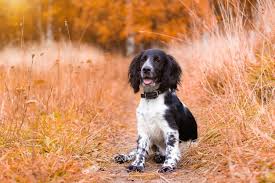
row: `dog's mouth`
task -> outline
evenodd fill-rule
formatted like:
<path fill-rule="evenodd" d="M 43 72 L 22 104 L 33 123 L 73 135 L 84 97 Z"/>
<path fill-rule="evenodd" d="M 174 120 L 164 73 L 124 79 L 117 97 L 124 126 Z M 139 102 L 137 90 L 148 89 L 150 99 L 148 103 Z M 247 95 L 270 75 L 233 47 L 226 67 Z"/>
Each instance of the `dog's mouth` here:
<path fill-rule="evenodd" d="M 153 78 L 145 77 L 147 78 L 143 78 L 143 84 L 146 86 L 152 85 L 156 82 L 155 81 Z"/>

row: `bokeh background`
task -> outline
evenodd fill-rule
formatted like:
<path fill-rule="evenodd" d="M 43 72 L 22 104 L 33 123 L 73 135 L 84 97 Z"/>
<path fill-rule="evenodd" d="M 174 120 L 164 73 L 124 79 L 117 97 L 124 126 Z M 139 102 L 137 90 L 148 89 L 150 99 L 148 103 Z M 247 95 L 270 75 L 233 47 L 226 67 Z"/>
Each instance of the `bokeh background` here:
<path fill-rule="evenodd" d="M 155 46 L 165 47 L 171 41 L 182 41 L 186 38 L 191 38 L 195 36 L 200 36 L 202 32 L 216 28 L 217 24 L 223 27 L 223 20 L 229 17 L 223 17 L 223 12 L 231 12 L 232 17 L 238 15 L 238 11 L 241 10 L 244 23 L 249 29 L 253 16 L 252 12 L 256 7 L 256 0 L 188 0 L 153 0 L 149 1 L 131 0 L 94 0 L 90 1 L 72 0 L 35 0 L 31 1 L 25 0 L 0 0 L 0 28 L 1 32 L 0 39 L 0 48 L 9 45 L 24 45 L 31 42 L 70 41 L 77 43 L 85 43 L 110 51 L 118 51 L 124 54 L 131 54 L 140 50 Z"/>

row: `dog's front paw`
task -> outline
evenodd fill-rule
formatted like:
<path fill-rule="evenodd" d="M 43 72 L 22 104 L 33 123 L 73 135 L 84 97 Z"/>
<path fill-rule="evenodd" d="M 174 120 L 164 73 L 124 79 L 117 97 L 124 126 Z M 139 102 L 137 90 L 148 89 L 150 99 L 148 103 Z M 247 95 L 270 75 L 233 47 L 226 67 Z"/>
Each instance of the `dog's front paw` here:
<path fill-rule="evenodd" d="M 158 172 L 160 173 L 173 172 L 175 169 L 175 167 L 169 166 L 162 166 L 161 169 L 160 168 Z"/>
<path fill-rule="evenodd" d="M 114 159 L 115 162 L 121 164 L 127 162 L 127 160 L 126 155 L 120 154 L 119 154 L 115 156 Z"/>
<path fill-rule="evenodd" d="M 144 166 L 132 165 L 131 165 L 127 167 L 127 172 L 144 172 Z"/>

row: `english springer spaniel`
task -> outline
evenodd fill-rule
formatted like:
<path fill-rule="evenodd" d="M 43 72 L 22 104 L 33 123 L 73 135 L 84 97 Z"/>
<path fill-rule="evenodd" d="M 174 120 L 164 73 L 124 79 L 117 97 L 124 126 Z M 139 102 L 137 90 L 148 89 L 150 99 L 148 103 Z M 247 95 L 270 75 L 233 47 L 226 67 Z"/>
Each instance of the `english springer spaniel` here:
<path fill-rule="evenodd" d="M 164 163 L 159 171 L 160 172 L 170 172 L 175 169 L 180 159 L 180 153 L 181 145 L 193 142 L 197 139 L 197 125 L 195 119 L 189 109 L 181 103 L 175 92 L 180 81 L 180 77 L 182 72 L 180 67 L 173 57 L 158 49 L 150 49 L 142 52 L 135 57 L 130 65 L 128 74 L 130 83 L 135 93 L 139 91 L 141 86 L 143 91 L 139 105 L 136 110 L 138 138 L 137 143 L 137 148 L 128 154 L 119 154 L 114 158 L 117 163 L 122 163 L 134 160 L 130 166 L 127 167 L 128 171 L 135 171 L 144 172 L 145 158 L 150 154 L 154 154 L 154 159 L 156 163 Z"/>

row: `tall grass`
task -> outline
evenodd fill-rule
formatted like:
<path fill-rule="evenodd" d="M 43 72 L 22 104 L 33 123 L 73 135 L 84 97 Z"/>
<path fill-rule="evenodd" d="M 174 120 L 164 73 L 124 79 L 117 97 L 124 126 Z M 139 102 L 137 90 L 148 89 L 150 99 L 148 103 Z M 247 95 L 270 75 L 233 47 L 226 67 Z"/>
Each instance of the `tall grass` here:
<path fill-rule="evenodd" d="M 80 60 L 79 54 L 76 61 L 60 60 L 55 57 L 55 48 L 50 48 L 44 56 L 47 57 L 47 67 L 39 68 L 42 55 L 36 55 L 31 52 L 25 52 L 28 64 L 13 64 L 6 63 L 1 66 L 0 70 L 0 153 L 1 157 L 0 164 L 1 175 L 0 180 L 7 181 L 32 182 L 36 180 L 43 182 L 50 181 L 74 181 L 81 180 L 82 170 L 90 166 L 98 166 L 110 161 L 111 154 L 103 148 L 112 140 L 113 136 L 118 133 L 119 127 L 123 129 L 123 117 L 118 116 L 127 113 L 127 106 L 132 102 L 129 97 L 130 92 L 126 92 L 127 84 L 127 66 L 125 59 L 114 56 L 107 55 Z M 95 49 L 91 49 L 87 52 L 98 55 Z M 102 61 L 96 58 L 105 58 Z M 62 55 L 64 49 L 60 49 Z M 16 55 L 10 54 L 17 59 Z"/>
<path fill-rule="evenodd" d="M 24 49 L 6 48 L 0 54 L 0 180 L 4 182 L 60 182 L 65 181 L 102 182 L 122 181 L 135 179 L 148 181 L 153 180 L 186 182 L 196 180 L 211 182 L 274 182 L 274 161 L 275 157 L 274 148 L 274 126 L 275 116 L 274 105 L 275 68 L 274 51 L 275 31 L 274 1 L 259 1 L 259 7 L 255 7 L 255 20 L 251 22 L 252 28 L 248 30 L 243 27 L 243 14 L 233 18 L 224 11 L 224 30 L 214 26 L 211 32 L 205 33 L 203 37 L 193 40 L 187 40 L 185 44 L 171 46 L 167 51 L 175 56 L 182 66 L 184 71 L 182 83 L 178 95 L 193 111 L 199 123 L 199 145 L 184 153 L 180 166 L 176 173 L 167 175 L 160 175 L 154 172 L 128 176 L 124 171 L 124 167 L 114 164 L 111 159 L 113 155 L 118 152 L 126 151 L 135 146 L 135 106 L 138 101 L 138 96 L 134 97 L 127 83 L 127 71 L 130 59 L 102 53 L 86 46 L 82 47 L 74 47 L 71 43 L 48 46 L 28 45 Z"/>
<path fill-rule="evenodd" d="M 169 50 L 176 55 L 179 60 L 182 60 L 186 76 L 181 89 L 183 94 L 193 107 L 199 117 L 200 135 L 200 144 L 196 152 L 191 155 L 199 165 L 203 172 L 218 181 L 250 181 L 271 182 L 275 181 L 274 125 L 275 117 L 274 109 L 275 103 L 275 56 L 274 46 L 275 36 L 275 5 L 273 1 L 259 1 L 258 7 L 255 7 L 255 18 L 252 29 L 248 30 L 244 27 L 242 14 L 234 18 L 224 12 L 225 21 L 223 30 L 217 28 L 213 31 L 208 33 L 202 38 L 179 46 L 179 44 Z"/>

